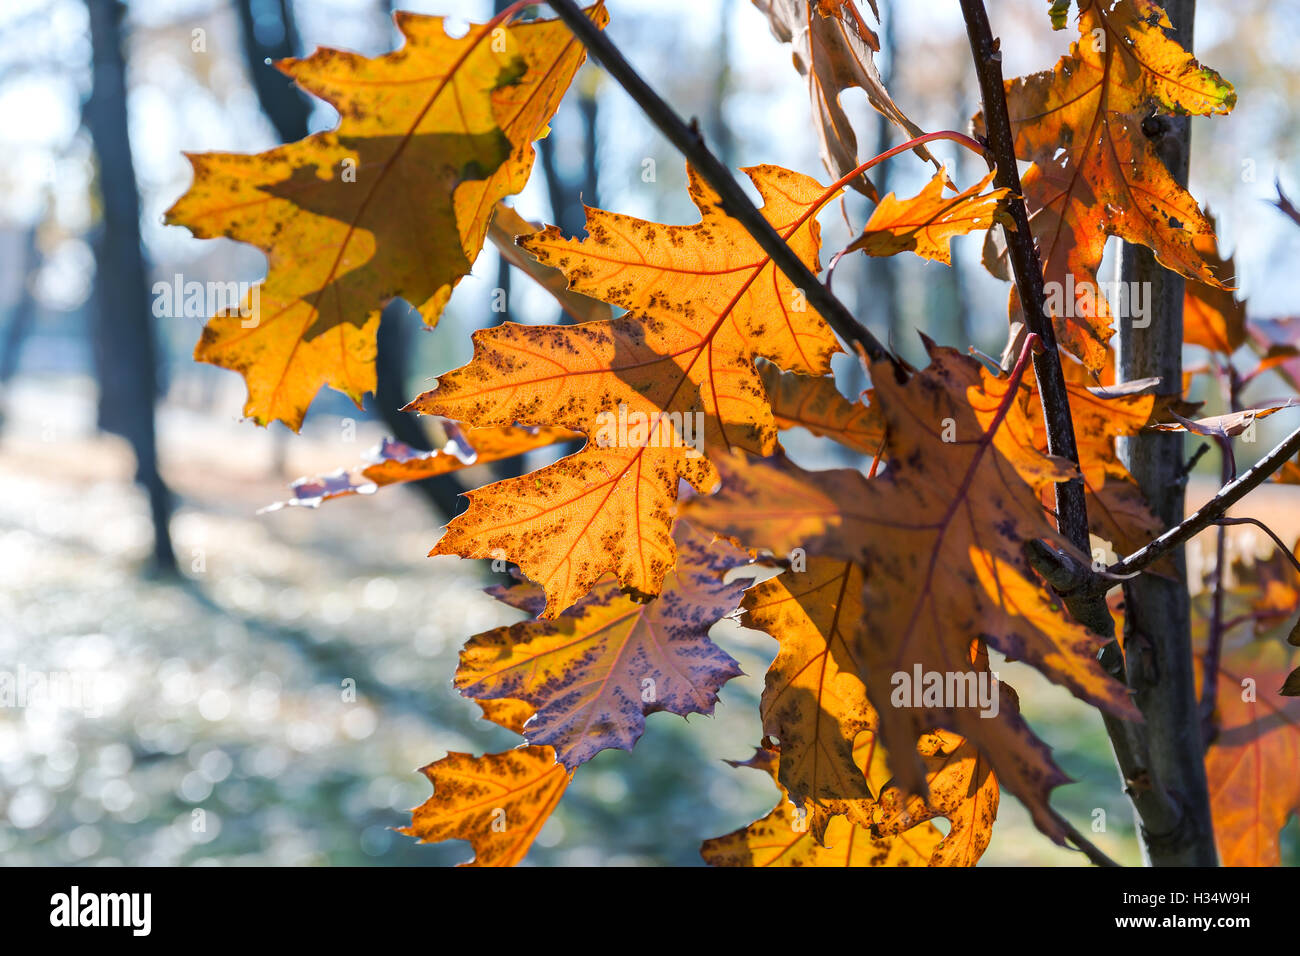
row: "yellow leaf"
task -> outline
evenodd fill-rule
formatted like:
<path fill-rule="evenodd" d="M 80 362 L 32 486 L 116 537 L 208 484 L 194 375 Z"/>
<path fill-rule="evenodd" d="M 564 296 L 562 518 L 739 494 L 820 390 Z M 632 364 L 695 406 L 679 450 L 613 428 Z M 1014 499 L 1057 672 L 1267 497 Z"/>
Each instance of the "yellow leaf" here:
<path fill-rule="evenodd" d="M 470 841 L 476 856 L 465 865 L 501 867 L 514 865 L 521 861 L 568 786 L 571 774 L 557 761 L 551 747 L 532 746 L 479 757 L 454 752 L 420 770 L 434 786 L 434 795 L 412 812 L 412 824 L 398 831 L 427 843 L 455 839 Z"/>
<path fill-rule="evenodd" d="M 860 250 L 870 256 L 889 256 L 904 251 L 911 251 L 922 257 L 951 265 L 950 240 L 955 236 L 990 227 L 1001 200 L 1010 192 L 1006 189 L 995 189 L 987 193 L 982 192 L 994 177 L 991 172 L 978 184 L 952 196 L 945 196 L 946 172 L 937 173 L 918 195 L 907 200 L 899 200 L 894 193 L 888 194 L 875 209 L 861 236 L 848 246 L 846 251 Z"/>
<path fill-rule="evenodd" d="M 824 846 L 815 839 L 806 820 L 788 800 L 788 796 L 778 782 L 782 794 L 778 805 L 764 818 L 724 836 L 705 841 L 700 854 L 709 865 L 731 867 L 830 867 L 925 866 L 943 836 L 933 824 L 926 822 L 893 836 L 877 837 L 867 828 L 853 824 L 842 815 L 831 819 L 825 833 Z M 732 764 L 761 770 L 777 778 L 779 758 L 773 751 L 758 749 L 750 761 Z"/>
<path fill-rule="evenodd" d="M 439 378 L 437 388 L 419 397 L 411 407 L 476 425 L 549 424 L 580 431 L 591 439 L 581 451 L 537 472 L 470 492 L 468 510 L 452 522 L 434 553 L 478 558 L 504 556 L 547 590 L 549 617 L 576 602 L 608 570 L 628 589 L 654 595 L 675 558 L 669 530 L 680 478 L 707 492 L 717 481 L 709 457 L 736 448 L 767 454 L 775 447 L 777 426 L 754 361 L 758 356 L 805 375 L 827 375 L 838 345 L 830 329 L 742 227 L 721 212 L 716 195 L 690 170 L 690 190 L 702 221 L 692 226 L 669 226 L 588 208 L 586 240 L 563 239 L 555 226 L 521 241 L 522 248 L 568 275 L 572 289 L 629 310 L 621 318 L 572 326 L 527 326 L 508 323 L 475 333 L 472 362 Z M 814 215 L 833 194 L 808 177 L 767 165 L 747 171 L 764 200 L 763 214 L 809 266 L 816 269 L 820 231 Z"/>

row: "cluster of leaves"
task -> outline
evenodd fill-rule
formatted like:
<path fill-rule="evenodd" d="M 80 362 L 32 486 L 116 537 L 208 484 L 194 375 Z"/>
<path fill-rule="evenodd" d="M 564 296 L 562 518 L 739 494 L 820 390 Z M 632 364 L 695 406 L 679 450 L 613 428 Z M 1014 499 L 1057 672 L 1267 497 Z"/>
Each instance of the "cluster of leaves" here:
<path fill-rule="evenodd" d="M 499 201 L 522 188 L 547 125 L 584 55 L 560 21 L 500 18 L 450 39 L 439 18 L 398 14 L 406 46 L 374 60 L 326 49 L 280 68 L 340 110 L 339 128 L 256 156 L 194 155 L 195 183 L 169 215 L 201 236 L 224 235 L 262 247 L 269 261 L 260 321 L 250 330 L 232 313 L 211 318 L 195 356 L 241 372 L 249 385 L 248 417 L 298 427 L 315 392 L 326 383 L 358 399 L 374 385 L 374 333 L 385 301 L 406 297 L 432 325 L 490 233 L 503 238 L 509 256 L 584 321 L 568 325 L 501 325 L 474 333 L 474 356 L 409 405 L 447 423 L 448 447 L 425 455 L 391 442 L 359 468 L 297 483 L 292 503 L 310 505 L 586 437 L 581 449 L 531 473 L 477 488 L 431 553 L 513 563 L 518 581 L 490 592 L 529 619 L 469 638 L 454 679 L 457 689 L 525 743 L 503 754 L 451 754 L 423 769 L 435 789 L 405 832 L 424 840 L 468 839 L 478 866 L 518 863 L 580 766 L 604 748 L 632 749 L 650 713 L 709 714 L 739 665 L 708 634 L 733 612 L 777 642 L 760 704 L 764 738 L 745 766 L 772 775 L 782 797 L 768 816 L 703 846 L 704 859 L 719 865 L 974 865 L 988 845 L 1003 786 L 1025 803 L 1042 832 L 1062 844 L 1071 830 L 1049 801 L 1065 777 L 1024 720 L 1009 686 L 994 718 L 928 694 L 918 707 L 894 706 L 891 675 L 920 670 L 987 680 L 990 649 L 1029 664 L 1085 701 L 1120 717 L 1137 716 L 1125 688 L 1096 662 L 1103 638 L 1071 618 L 1024 553 L 1028 540 L 1074 554 L 1050 517 L 1053 485 L 1083 474 L 1093 534 L 1123 554 L 1146 543 L 1160 527 L 1116 454 L 1115 441 L 1176 413 L 1142 389 L 1114 387 L 1106 300 L 1092 298 L 1054 316 L 1060 343 L 1080 359 L 1066 370 L 1081 463 L 1049 456 L 1036 384 L 931 342 L 922 370 L 890 358 L 868 363 L 873 389 L 850 402 L 830 376 L 837 336 L 691 168 L 687 177 L 700 222 L 671 226 L 588 208 L 585 239 L 533 227 Z M 1150 246 L 1164 264 L 1188 276 L 1188 338 L 1224 363 L 1250 337 L 1206 216 L 1163 166 L 1141 130 L 1151 112 L 1208 114 L 1232 107 L 1232 88 L 1171 41 L 1163 11 L 1149 0 L 1078 0 L 1079 39 L 1053 70 L 1007 83 L 1018 155 L 1032 164 L 1023 186 L 1047 281 L 1094 281 L 1107 235 Z M 756 0 L 808 81 L 832 186 L 775 165 L 744 169 L 762 200 L 761 214 L 812 271 L 820 269 L 819 212 L 848 185 L 874 198 L 837 96 L 853 85 L 911 135 L 919 132 L 890 99 L 870 61 L 876 39 L 851 1 Z M 1225 859 L 1275 863 L 1278 828 L 1299 803 L 1292 780 L 1253 815 L 1241 765 L 1296 767 L 1297 715 L 1264 678 L 1258 707 L 1221 693 L 1222 732 L 1208 759 Z M 942 171 L 914 198 L 884 197 L 845 254 L 914 254 L 948 265 L 950 238 L 993 226 L 1008 195 L 985 180 L 959 192 Z M 779 433 L 798 426 L 869 459 L 870 468 L 807 472 L 785 456 Z M 1300 604 L 1297 582 L 1280 565 L 1263 594 L 1275 622 Z M 621 409 L 630 425 L 618 442 L 596 440 L 609 415 Z M 1219 680 L 1269 673 L 1228 654 Z M 997 275 L 1007 270 L 991 231 L 985 261 Z M 696 444 L 682 441 L 681 421 L 700 421 Z"/>

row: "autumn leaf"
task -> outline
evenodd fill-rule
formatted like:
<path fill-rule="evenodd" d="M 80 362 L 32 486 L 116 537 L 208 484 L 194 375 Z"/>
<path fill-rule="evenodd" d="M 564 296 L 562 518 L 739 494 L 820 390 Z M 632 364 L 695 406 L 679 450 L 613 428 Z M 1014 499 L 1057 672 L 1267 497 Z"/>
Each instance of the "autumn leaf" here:
<path fill-rule="evenodd" d="M 794 66 L 807 79 L 823 163 L 834 179 L 840 179 L 859 166 L 856 136 L 839 100 L 843 91 L 857 87 L 864 91 L 871 106 L 914 138 L 923 135 L 922 130 L 909 120 L 892 100 L 873 61 L 880 43 L 853 3 L 828 0 L 752 0 L 757 8 L 766 15 L 773 35 L 782 43 L 792 43 Z M 854 178 L 848 185 L 875 200 L 875 188 L 864 173 Z M 923 146 L 915 149 L 916 154 L 940 167 L 937 161 Z"/>
<path fill-rule="evenodd" d="M 510 323 L 475 333 L 472 362 L 445 375 L 410 407 L 475 425 L 548 424 L 580 431 L 591 439 L 581 451 L 543 469 L 470 492 L 468 509 L 451 523 L 433 553 L 479 558 L 503 555 L 546 589 L 551 617 L 583 596 L 606 571 L 613 571 L 624 588 L 654 595 L 675 558 L 669 527 L 681 477 L 703 492 L 717 483 L 709 457 L 737 447 L 763 455 L 775 448 L 777 427 L 754 361 L 759 356 L 791 372 L 826 376 L 838 345 L 832 331 L 740 225 L 723 214 L 713 191 L 690 169 L 690 193 L 702 216 L 695 226 L 667 226 L 588 208 L 586 239 L 564 239 L 555 226 L 520 241 L 521 248 L 569 276 L 571 289 L 628 309 L 619 319 L 571 326 L 527 326 Z M 832 195 L 812 179 L 767 165 L 746 170 L 765 203 L 761 211 L 805 263 L 816 270 L 820 239 L 815 214 Z"/>
<path fill-rule="evenodd" d="M 428 452 L 419 451 L 402 442 L 387 437 L 367 454 L 367 462 L 359 467 L 296 480 L 291 486 L 293 498 L 265 507 L 262 512 L 274 511 L 287 506 L 317 507 L 326 500 L 357 494 L 371 494 L 382 486 L 421 480 L 520 455 L 532 450 L 582 437 L 563 428 L 502 426 L 464 430 L 455 422 L 445 422 L 444 429 L 447 439 L 443 448 Z"/>
<path fill-rule="evenodd" d="M 200 239 L 222 236 L 255 245 L 267 255 L 268 273 L 255 295 L 211 317 L 197 346 L 196 359 L 241 372 L 249 389 L 244 414 L 264 425 L 277 418 L 296 430 L 319 387 L 328 383 L 358 402 L 375 387 L 375 336 L 381 310 L 392 297 L 407 298 L 432 325 L 482 245 L 494 203 L 523 187 L 533 160 L 531 141 L 542 135 L 585 51 L 560 21 L 474 25 L 460 38 L 446 35 L 442 18 L 400 13 L 394 16 L 406 42 L 400 50 L 373 58 L 323 47 L 307 58 L 280 61 L 277 66 L 303 88 L 329 102 L 341 114 L 338 127 L 256 155 L 224 153 L 189 154 L 195 182 L 167 213 L 168 223 L 188 226 Z M 601 24 L 607 19 L 602 6 L 589 14 Z"/>
<path fill-rule="evenodd" d="M 992 171 L 977 184 L 951 196 L 944 195 L 947 177 L 942 171 L 935 175 L 918 195 L 907 200 L 900 200 L 891 192 L 879 203 L 866 225 L 862 235 L 846 248 L 845 252 L 859 250 L 871 256 L 889 256 L 904 251 L 911 251 L 922 257 L 951 265 L 950 240 L 955 236 L 990 227 L 1000 202 L 1011 190 L 995 189 L 987 193 L 982 192 L 994 177 Z"/>
<path fill-rule="evenodd" d="M 512 866 L 521 861 L 568 786 L 571 772 L 557 762 L 552 747 L 530 746 L 480 757 L 454 752 L 420 770 L 434 786 L 434 795 L 412 811 L 412 824 L 398 831 L 426 843 L 454 839 L 470 841 L 476 856 L 463 866 Z"/>
<path fill-rule="evenodd" d="M 1300 406 L 1300 399 L 1292 398 L 1252 408 L 1242 409 L 1216 416 L 1192 420 L 1173 413 L 1174 421 L 1153 423 L 1149 426 L 1152 430 L 1165 431 L 1186 431 L 1211 437 L 1228 438 L 1243 434 L 1257 421 L 1289 408 Z"/>
<path fill-rule="evenodd" d="M 949 351 L 928 369 L 902 377 L 886 362 L 872 365 L 875 399 L 886 420 L 886 472 L 870 481 L 854 470 L 808 472 L 779 457 L 761 461 L 717 459 L 724 483 L 716 495 L 685 502 L 682 511 L 697 525 L 731 537 L 743 546 L 787 554 L 794 548 L 864 564 L 867 570 L 860 660 L 865 667 L 867 694 L 881 716 L 880 735 L 901 790 L 926 795 L 925 769 L 913 746 L 936 726 L 966 736 L 988 756 L 1003 785 L 1024 802 L 1043 831 L 1061 842 L 1066 831 L 1048 805 L 1048 792 L 1065 779 L 1019 716 L 1003 707 L 995 717 L 982 720 L 977 706 L 943 705 L 895 706 L 891 703 L 892 675 L 935 672 L 978 684 L 981 672 L 969 659 L 970 642 L 981 637 L 1009 658 L 1026 662 L 1085 701 L 1130 718 L 1137 714 L 1123 686 L 1104 672 L 1095 659 L 1103 640 L 1069 619 L 1029 565 L 1022 548 L 1032 538 L 1067 553 L 1073 549 L 1047 522 L 1037 495 L 995 445 L 996 432 L 986 432 L 966 399 L 966 377 L 949 370 L 974 361 Z"/>
<path fill-rule="evenodd" d="M 884 837 L 874 835 L 869 828 L 853 824 L 842 815 L 831 819 L 825 833 L 825 843 L 821 844 L 812 834 L 806 818 L 789 802 L 788 795 L 778 781 L 781 796 L 777 806 L 764 818 L 724 836 L 704 841 L 700 854 L 709 865 L 728 867 L 812 867 L 925 866 L 943 836 L 933 824 L 926 822 L 898 834 Z M 772 751 L 758 748 L 750 761 L 732 762 L 733 766 L 757 769 L 778 779 L 780 757 Z"/>
<path fill-rule="evenodd" d="M 917 745 L 917 752 L 924 763 L 929 795 L 927 800 L 915 795 L 908 796 L 895 787 L 885 788 L 879 796 L 875 828 L 882 835 L 889 836 L 940 816 L 950 820 L 949 832 L 935 849 L 929 862 L 929 866 L 975 866 L 989 844 L 1000 801 L 1000 791 L 989 761 L 970 741 L 947 731 L 939 730 L 923 736 Z"/>
<path fill-rule="evenodd" d="M 854 631 L 863 626 L 862 573 L 850 562 L 813 557 L 805 569 L 788 572 L 755 586 L 745 597 L 746 624 L 771 635 L 781 646 L 767 674 L 760 706 L 763 732 L 779 740 L 782 752 L 779 781 L 796 807 L 810 806 L 807 823 L 814 838 L 822 843 L 828 821 L 835 814 L 850 814 L 856 823 L 870 824 L 871 818 L 861 807 L 873 797 L 863 773 L 853 760 L 854 742 L 863 731 L 876 732 L 878 720 L 867 699 L 861 666 L 854 656 L 861 641 Z"/>
<path fill-rule="evenodd" d="M 1000 801 L 1000 789 L 987 757 L 971 742 L 947 731 L 937 730 L 920 737 L 915 750 L 924 763 L 929 797 L 906 793 L 890 781 L 876 784 L 877 800 L 871 810 L 873 832 L 887 837 L 941 816 L 949 821 L 949 831 L 934 849 L 928 866 L 975 866 L 989 844 Z M 982 641 L 975 641 L 970 648 L 970 661 L 980 670 L 988 669 L 988 650 Z M 1000 705 L 1019 713 L 1018 695 L 1004 683 L 999 685 Z"/>
<path fill-rule="evenodd" d="M 1221 284 L 1196 244 L 1213 236 L 1213 225 L 1162 163 L 1147 132 L 1152 114 L 1205 115 L 1230 111 L 1237 94 L 1215 71 L 1203 67 L 1164 32 L 1171 26 L 1163 10 L 1150 0 L 1079 0 L 1078 39 L 1052 70 L 1008 81 L 1007 94 L 1018 158 L 1034 163 L 1021 180 L 1041 258 L 1059 342 L 1095 371 L 1103 366 L 1111 333 L 1111 308 L 1098 286 L 1097 272 L 1108 235 L 1150 247 L 1164 266 L 1213 287 Z M 1013 289 L 1013 320 L 1020 309 Z M 995 258 L 986 250 L 986 264 Z"/>
<path fill-rule="evenodd" d="M 1131 475 L 1118 458 L 1115 441 L 1118 436 L 1137 434 L 1149 423 L 1156 408 L 1156 397 L 1147 391 L 1097 388 L 1075 380 L 1066 383 L 1089 519 L 1089 530 L 1122 554 L 1134 553 L 1163 529 Z M 1021 478 L 1040 491 L 1045 510 L 1054 511 L 1056 475 L 1042 466 L 1048 452 L 1048 439 L 1037 383 L 1029 378 L 1020 380 L 1013 413 L 1007 415 L 995 440 L 1000 451 L 1016 466 Z M 967 398 L 984 428 L 990 426 L 1007 394 L 1009 383 L 981 367 L 977 370 L 963 364 L 968 371 Z M 956 367 L 950 371 L 954 377 L 960 374 Z M 978 370 L 978 383 L 972 376 Z"/>
<path fill-rule="evenodd" d="M 506 698 L 521 701 L 536 709 L 536 714 L 523 728 L 528 743 L 552 745 L 561 762 L 572 769 L 606 748 L 631 749 L 644 730 L 645 716 L 657 712 L 711 714 L 721 685 L 741 673 L 737 663 L 707 638 L 709 628 L 736 608 L 749 579 L 725 583 L 726 571 L 748 562 L 745 553 L 679 522 L 675 533 L 679 564 L 665 579 L 663 593 L 644 604 L 624 595 L 613 580 L 605 581 L 557 619 L 529 621 L 489 631 L 471 638 L 462 652 L 454 684 L 463 695 L 480 700 Z M 533 595 L 515 606 L 532 607 Z"/>
<path fill-rule="evenodd" d="M 800 426 L 817 436 L 830 438 L 849 449 L 870 455 L 878 451 L 884 436 L 882 420 L 877 410 L 864 400 L 852 402 L 844 398 L 838 390 L 832 377 L 800 375 L 782 371 L 773 364 L 764 362 L 760 367 L 760 374 L 777 427 L 782 431 Z"/>
<path fill-rule="evenodd" d="M 1297 663 L 1280 642 L 1253 641 L 1243 647 L 1226 648 L 1219 673 L 1217 699 L 1218 735 L 1205 755 L 1216 841 L 1222 866 L 1280 866 L 1279 834 L 1289 819 L 1300 810 L 1300 776 L 1294 770 L 1300 762 L 1300 699 L 1279 694 L 1287 674 Z"/>

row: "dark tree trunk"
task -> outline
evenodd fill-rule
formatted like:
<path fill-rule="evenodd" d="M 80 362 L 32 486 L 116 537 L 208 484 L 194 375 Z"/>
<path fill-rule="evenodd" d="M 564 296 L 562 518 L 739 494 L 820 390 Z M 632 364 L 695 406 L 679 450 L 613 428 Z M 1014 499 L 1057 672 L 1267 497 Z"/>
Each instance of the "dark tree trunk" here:
<path fill-rule="evenodd" d="M 1144 717 L 1149 748 L 1151 785 L 1164 793 L 1174 811 L 1167 820 L 1143 820 L 1143 849 L 1151 865 L 1217 865 L 1196 695 L 1190 632 L 1190 605 L 1182 546 L 1170 553 L 1177 579 L 1146 573 L 1125 583 L 1125 655 L 1128 679 Z M 1120 279 L 1147 284 L 1150 326 L 1137 330 L 1129 318 L 1120 317 L 1118 360 L 1120 382 L 1154 376 L 1161 378 L 1160 392 L 1177 397 L 1182 389 L 1183 278 L 1159 266 L 1149 248 L 1125 244 L 1121 250 Z M 1120 440 L 1120 454 L 1155 512 L 1167 528 L 1179 524 L 1185 516 L 1184 437 L 1182 433 L 1148 432 Z M 1153 145 L 1176 180 L 1186 187 L 1190 160 L 1190 117 L 1161 117 L 1153 125 Z M 1191 51 L 1196 0 L 1164 0 L 1176 41 Z"/>
<path fill-rule="evenodd" d="M 154 530 L 154 562 L 159 571 L 174 574 L 177 565 L 169 533 L 172 499 L 158 469 L 154 414 L 159 385 L 159 362 L 139 225 L 140 203 L 128 134 L 125 70 L 120 23 L 124 10 L 116 0 L 87 0 L 93 53 L 93 91 L 84 113 L 98 160 L 98 180 L 102 206 L 102 222 L 95 243 L 97 308 L 93 310 L 93 350 L 99 386 L 98 427 L 128 439 L 137 459 L 136 481 L 148 492 Z"/>

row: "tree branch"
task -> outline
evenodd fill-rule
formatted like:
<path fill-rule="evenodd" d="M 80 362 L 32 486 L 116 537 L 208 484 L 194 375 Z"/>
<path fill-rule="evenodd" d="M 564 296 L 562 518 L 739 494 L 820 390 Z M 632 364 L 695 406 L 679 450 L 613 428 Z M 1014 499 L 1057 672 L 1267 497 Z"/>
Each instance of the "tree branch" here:
<path fill-rule="evenodd" d="M 745 228 L 774 263 L 804 294 L 808 302 L 845 342 L 856 343 L 874 361 L 893 358 L 889 352 L 816 277 L 752 203 L 726 167 L 708 149 L 699 131 L 693 124 L 688 126 L 661 97 L 650 88 L 601 30 L 597 28 L 572 0 L 548 0 L 556 14 L 642 109 L 651 121 L 686 158 L 720 198 L 722 209 Z"/>
<path fill-rule="evenodd" d="M 1142 548 L 1107 568 L 1109 574 L 1124 575 L 1143 570 L 1183 544 L 1199 532 L 1215 524 L 1223 517 L 1227 510 L 1281 468 L 1283 464 L 1300 451 L 1300 428 L 1293 432 L 1263 458 L 1221 489 L 1216 495 L 1195 512 Z"/>
<path fill-rule="evenodd" d="M 995 166 L 995 186 L 1011 190 L 1006 204 L 1016 229 L 1003 227 L 1010 261 L 1029 332 L 1038 334 L 1045 348 L 1033 358 L 1047 434 L 1049 453 L 1078 465 L 1079 459 L 1070 407 L 1052 322 L 1045 309 L 1042 271 L 1022 193 L 1002 73 L 999 41 L 993 38 L 983 0 L 960 0 L 982 96 L 989 157 Z M 1083 482 L 1081 478 L 1055 485 L 1058 528 L 1084 555 L 1089 553 L 1089 534 Z"/>

